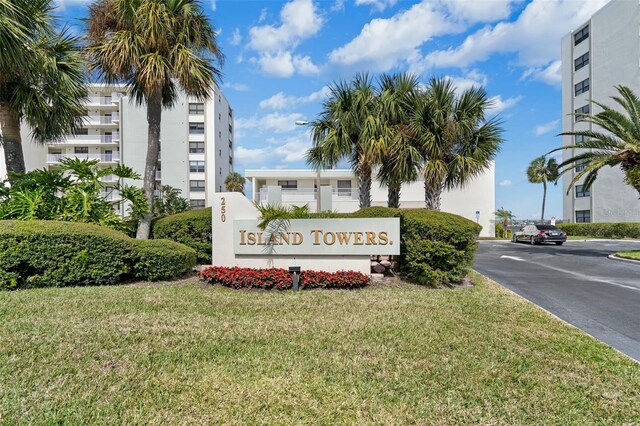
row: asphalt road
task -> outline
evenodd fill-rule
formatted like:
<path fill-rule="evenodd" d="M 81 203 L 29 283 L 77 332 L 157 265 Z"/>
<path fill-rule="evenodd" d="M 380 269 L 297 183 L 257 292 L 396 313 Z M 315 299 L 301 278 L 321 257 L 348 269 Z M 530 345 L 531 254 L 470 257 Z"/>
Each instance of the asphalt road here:
<path fill-rule="evenodd" d="M 589 334 L 640 361 L 640 264 L 634 264 L 608 259 L 609 254 L 624 250 L 640 250 L 640 242 L 626 241 L 567 241 L 563 246 L 549 245 L 535 245 L 498 241 L 481 241 L 476 257 L 474 269 Z"/>

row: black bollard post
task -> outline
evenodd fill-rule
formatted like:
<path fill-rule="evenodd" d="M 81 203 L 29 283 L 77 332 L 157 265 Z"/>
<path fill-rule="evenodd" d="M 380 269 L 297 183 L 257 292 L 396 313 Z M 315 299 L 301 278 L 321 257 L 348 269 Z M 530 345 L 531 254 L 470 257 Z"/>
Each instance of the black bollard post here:
<path fill-rule="evenodd" d="M 295 292 L 299 291 L 299 284 L 301 268 L 299 266 L 295 267 L 289 267 L 289 271 L 292 275 L 292 285 L 293 289 Z"/>

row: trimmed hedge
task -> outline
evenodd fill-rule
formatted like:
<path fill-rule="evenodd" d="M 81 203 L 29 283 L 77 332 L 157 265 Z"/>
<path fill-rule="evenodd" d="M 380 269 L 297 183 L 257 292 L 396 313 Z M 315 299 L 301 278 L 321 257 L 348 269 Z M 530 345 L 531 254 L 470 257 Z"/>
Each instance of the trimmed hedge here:
<path fill-rule="evenodd" d="M 97 285 L 107 285 L 133 279 L 153 280 L 175 278 L 193 266 L 195 254 L 188 248 L 169 241 L 141 242 L 130 238 L 120 232 L 96 225 L 70 222 L 44 221 L 14 221 L 0 221 L 0 289 Z M 156 267 L 160 264 L 168 264 L 157 273 L 161 278 L 150 273 L 148 268 L 152 263 Z M 174 249 L 178 254 L 171 253 Z"/>
<path fill-rule="evenodd" d="M 582 236 L 606 238 L 640 238 L 640 223 L 564 223 L 556 225 L 570 236 Z"/>
<path fill-rule="evenodd" d="M 201 279 L 210 284 L 217 284 L 234 288 L 250 288 L 283 290 L 292 289 L 292 280 L 291 275 L 286 269 L 276 268 L 261 269 L 234 267 L 230 268 L 224 267 L 208 267 L 198 273 Z M 369 282 L 369 276 L 353 271 L 340 271 L 333 273 L 309 270 L 303 270 L 300 276 L 300 289 L 324 288 L 343 289 L 365 287 Z"/>
<path fill-rule="evenodd" d="M 165 217 L 154 221 L 152 229 L 153 238 L 158 239 L 167 239 L 181 243 L 195 250 L 197 254 L 197 262 L 200 264 L 211 264 L 212 248 L 212 213 L 211 208 L 192 210 Z"/>
<path fill-rule="evenodd" d="M 136 258 L 136 262 L 133 269 L 136 278 L 147 281 L 170 280 L 185 274 L 191 270 L 196 264 L 196 253 L 193 249 L 182 244 L 167 240 L 134 240 L 134 253 Z"/>

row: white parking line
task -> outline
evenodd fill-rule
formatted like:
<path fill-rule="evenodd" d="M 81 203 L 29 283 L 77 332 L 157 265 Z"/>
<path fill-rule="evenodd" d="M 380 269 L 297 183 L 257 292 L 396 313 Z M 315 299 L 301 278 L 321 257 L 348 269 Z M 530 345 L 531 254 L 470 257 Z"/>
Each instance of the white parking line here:
<path fill-rule="evenodd" d="M 519 261 L 525 261 L 525 260 L 519 257 L 515 256 L 509 256 L 503 255 L 499 257 L 501 258 L 508 259 Z"/>

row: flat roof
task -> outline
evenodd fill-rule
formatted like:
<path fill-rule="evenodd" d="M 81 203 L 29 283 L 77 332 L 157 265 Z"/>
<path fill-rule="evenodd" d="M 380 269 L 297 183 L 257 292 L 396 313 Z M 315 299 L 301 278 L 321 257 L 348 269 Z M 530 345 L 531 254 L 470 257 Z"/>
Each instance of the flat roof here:
<path fill-rule="evenodd" d="M 282 178 L 313 179 L 317 178 L 317 171 L 313 169 L 246 169 L 244 174 L 246 179 L 256 178 L 260 179 L 273 178 Z M 351 169 L 324 169 L 320 171 L 320 178 L 354 178 L 355 176 Z"/>

